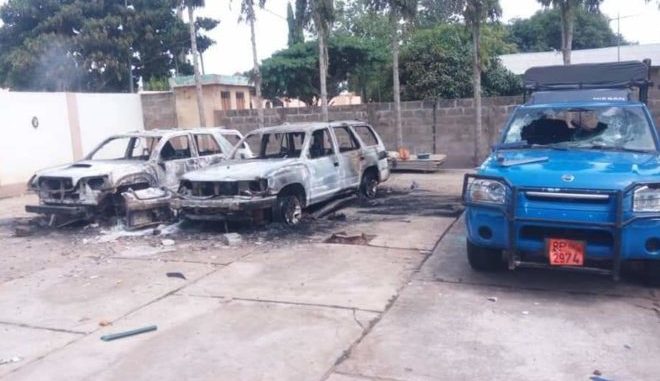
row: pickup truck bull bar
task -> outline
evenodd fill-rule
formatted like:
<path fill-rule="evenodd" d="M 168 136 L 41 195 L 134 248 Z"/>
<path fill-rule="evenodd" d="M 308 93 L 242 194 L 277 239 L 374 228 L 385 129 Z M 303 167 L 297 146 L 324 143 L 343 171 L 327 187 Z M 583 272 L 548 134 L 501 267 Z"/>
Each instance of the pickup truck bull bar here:
<path fill-rule="evenodd" d="M 628 195 L 638 187 L 646 185 L 660 185 L 658 182 L 634 182 L 622 190 L 608 190 L 537 187 L 525 187 L 515 186 L 506 179 L 502 177 L 465 174 L 462 192 L 463 204 L 467 207 L 473 206 L 483 208 L 489 208 L 499 210 L 505 215 L 508 227 L 508 236 L 506 248 L 504 252 L 510 270 L 520 267 L 533 268 L 547 268 L 596 273 L 600 274 L 611 275 L 614 280 L 619 281 L 622 261 L 621 249 L 622 233 L 625 227 L 635 221 L 660 218 L 660 213 L 643 213 L 631 214 L 628 218 L 624 218 L 624 201 Z M 521 192 L 548 192 L 549 190 L 554 194 L 564 194 L 592 196 L 597 195 L 613 197 L 615 201 L 615 216 L 614 221 L 601 222 L 585 221 L 562 220 L 559 222 L 575 225 L 582 225 L 586 227 L 600 227 L 610 230 L 613 234 L 613 249 L 612 268 L 608 270 L 604 268 L 567 266 L 557 267 L 542 263 L 521 261 L 516 249 L 517 233 L 514 226 L 518 222 L 551 222 L 553 221 L 536 218 L 522 217 L 516 215 L 518 196 Z M 476 179 L 485 179 L 499 181 L 508 187 L 507 202 L 503 205 L 470 202 L 466 197 L 469 185 Z"/>

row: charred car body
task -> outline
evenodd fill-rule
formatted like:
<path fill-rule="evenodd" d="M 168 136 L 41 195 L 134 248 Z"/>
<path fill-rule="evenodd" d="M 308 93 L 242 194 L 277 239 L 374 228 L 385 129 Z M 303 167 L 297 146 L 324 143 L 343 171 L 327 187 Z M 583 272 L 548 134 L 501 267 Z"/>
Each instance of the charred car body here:
<path fill-rule="evenodd" d="M 363 122 L 345 122 L 290 124 L 256 130 L 248 134 L 239 145 L 247 144 L 254 153 L 251 158 L 240 161 L 232 161 L 183 175 L 177 196 L 172 201 L 172 207 L 179 210 L 180 217 L 195 220 L 216 220 L 239 219 L 260 215 L 265 211 L 271 211 L 274 219 L 292 226 L 300 222 L 303 208 L 329 199 L 343 192 L 359 191 L 366 197 L 375 197 L 378 184 L 388 179 L 389 173 L 384 144 L 372 127 Z M 242 157 L 236 148 L 233 159 Z"/>
<path fill-rule="evenodd" d="M 39 171 L 29 180 L 28 187 L 39 195 L 39 205 L 26 205 L 26 211 L 51 216 L 51 224 L 59 217 L 63 223 L 80 220 L 88 220 L 100 214 L 126 217 L 128 227 L 140 227 L 168 218 L 170 213 L 169 202 L 171 191 L 176 190 L 180 178 L 184 173 L 215 164 L 226 158 L 234 146 L 222 136 L 226 134 L 234 134 L 238 131 L 218 128 L 183 130 L 154 130 L 130 133 L 113 136 L 104 141 L 82 160 L 66 165 Z"/>
<path fill-rule="evenodd" d="M 467 249 L 470 265 L 477 270 L 491 270 L 499 267 L 503 254 L 511 269 L 518 267 L 559 268 L 610 274 L 617 279 L 623 262 L 643 263 L 648 281 L 657 284 L 660 278 L 660 140 L 645 102 L 650 84 L 647 64 L 639 62 L 608 63 L 532 68 L 525 74 L 526 87 L 532 94 L 530 99 L 513 113 L 499 143 L 475 175 L 466 175 L 463 194 L 466 205 Z M 632 98 L 632 88 L 639 88 L 639 101 Z"/>

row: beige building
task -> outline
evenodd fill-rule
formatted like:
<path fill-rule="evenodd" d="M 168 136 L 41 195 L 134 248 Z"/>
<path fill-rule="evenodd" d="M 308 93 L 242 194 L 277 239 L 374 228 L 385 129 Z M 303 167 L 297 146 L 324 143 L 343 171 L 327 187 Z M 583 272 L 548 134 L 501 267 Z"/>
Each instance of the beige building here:
<path fill-rule="evenodd" d="M 209 74 L 203 75 L 201 79 L 207 127 L 214 126 L 214 110 L 240 110 L 253 108 L 252 97 L 254 86 L 250 84 L 248 77 Z M 175 97 L 177 124 L 180 128 L 200 127 L 196 96 L 194 76 L 179 76 L 169 80 Z"/>

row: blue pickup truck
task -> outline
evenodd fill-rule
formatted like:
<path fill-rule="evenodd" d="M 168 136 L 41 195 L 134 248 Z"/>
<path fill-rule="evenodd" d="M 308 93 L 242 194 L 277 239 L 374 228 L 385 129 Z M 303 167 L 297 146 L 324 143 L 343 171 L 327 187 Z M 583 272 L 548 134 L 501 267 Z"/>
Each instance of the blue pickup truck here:
<path fill-rule="evenodd" d="M 463 187 L 463 199 L 466 206 L 467 244 L 468 259 L 472 268 L 479 271 L 490 271 L 507 266 L 512 270 L 518 267 L 557 268 L 608 274 L 618 280 L 623 263 L 637 262 L 642 265 L 646 280 L 657 285 L 660 281 L 660 165 L 659 138 L 651 116 L 645 104 L 648 98 L 650 62 L 623 62 L 619 63 L 540 67 L 530 69 L 525 73 L 526 101 L 512 113 L 498 143 L 476 173 L 466 175 Z"/>

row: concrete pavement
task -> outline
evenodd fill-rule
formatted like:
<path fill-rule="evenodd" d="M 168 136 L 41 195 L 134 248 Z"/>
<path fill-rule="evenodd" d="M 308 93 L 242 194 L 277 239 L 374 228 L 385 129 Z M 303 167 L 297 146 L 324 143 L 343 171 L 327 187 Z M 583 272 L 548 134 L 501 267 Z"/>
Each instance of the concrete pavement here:
<path fill-rule="evenodd" d="M 332 381 L 397 380 L 588 380 L 596 369 L 611 380 L 658 380 L 660 368 L 656 360 L 660 352 L 660 292 L 639 286 L 634 279 L 616 283 L 606 278 L 556 272 L 522 270 L 489 274 L 474 273 L 466 263 L 463 221 L 452 216 L 448 203 L 460 193 L 461 172 L 450 171 L 433 175 L 397 175 L 384 188 L 387 196 L 367 205 L 356 205 L 341 211 L 346 219 L 309 221 L 302 229 L 239 228 L 244 242 L 234 246 L 223 245 L 216 230 L 202 226 L 173 226 L 169 235 L 123 235 L 80 226 L 61 231 L 42 231 L 28 237 L 13 237 L 11 221 L 25 218 L 14 204 L 28 200 L 0 200 L 0 360 L 18 356 L 21 360 L 0 366 L 0 379 L 15 380 L 182 380 L 328 380 Z M 371 237 L 366 245 L 324 244 L 325 239 L 338 232 Z M 157 324 L 157 331 L 110 342 L 100 341 L 102 335 Z M 166 276 L 167 272 L 178 272 L 187 279 Z"/>

